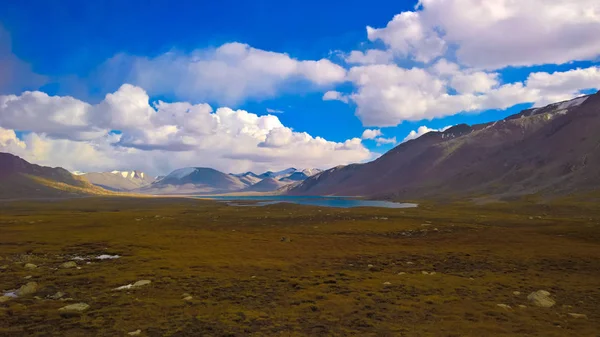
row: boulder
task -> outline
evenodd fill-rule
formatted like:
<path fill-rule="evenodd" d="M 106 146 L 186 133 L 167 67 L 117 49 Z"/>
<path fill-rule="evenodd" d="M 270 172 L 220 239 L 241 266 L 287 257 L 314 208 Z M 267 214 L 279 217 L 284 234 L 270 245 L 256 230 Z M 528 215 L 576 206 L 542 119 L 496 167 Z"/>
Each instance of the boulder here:
<path fill-rule="evenodd" d="M 527 298 L 531 303 L 535 305 L 535 306 L 548 308 L 554 306 L 557 302 L 551 298 L 549 292 L 544 290 L 539 290 L 534 292 L 533 292 L 527 296 Z"/>
<path fill-rule="evenodd" d="M 85 303 L 77 303 L 75 304 L 71 304 L 63 307 L 59 309 L 60 314 L 65 316 L 78 315 L 89 309 L 89 305 Z"/>
<path fill-rule="evenodd" d="M 77 265 L 76 262 L 72 261 L 62 263 L 60 267 L 66 269 L 74 268 L 78 266 Z"/>
<path fill-rule="evenodd" d="M 39 288 L 39 285 L 35 282 L 30 282 L 21 287 L 16 291 L 16 295 L 20 296 L 24 296 L 33 294 L 37 292 Z"/>

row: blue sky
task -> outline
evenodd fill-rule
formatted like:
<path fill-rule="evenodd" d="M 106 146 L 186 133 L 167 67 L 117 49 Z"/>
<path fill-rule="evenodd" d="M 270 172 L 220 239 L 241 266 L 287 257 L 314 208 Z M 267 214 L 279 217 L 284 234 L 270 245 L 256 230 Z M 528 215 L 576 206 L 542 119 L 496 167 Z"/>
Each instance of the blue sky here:
<path fill-rule="evenodd" d="M 591 0 L 541 6 L 537 0 L 526 0 L 518 7 L 496 0 L 483 4 L 473 0 L 423 0 L 417 8 L 417 1 L 305 1 L 292 3 L 279 1 L 37 1 L 5 1 L 0 12 L 0 69 L 13 69 L 0 83 L 0 94 L 20 96 L 26 89 L 59 97 L 72 96 L 80 103 L 83 113 L 36 98 L 35 106 L 0 109 L 0 127 L 18 135 L 12 146 L 0 145 L 43 163 L 56 164 L 50 155 L 41 153 L 40 138 L 56 151 L 89 146 L 102 153 L 87 153 L 81 157 L 103 156 L 115 159 L 94 164 L 68 160 L 68 169 L 101 170 L 117 165 L 140 166 L 157 174 L 183 164 L 213 166 L 230 171 L 316 165 L 326 168 L 338 162 L 367 161 L 399 144 L 411 131 L 437 129 L 462 123 L 474 124 L 496 120 L 535 104 L 541 105 L 595 91 L 600 85 L 598 74 L 600 39 L 589 32 L 600 26 L 600 6 Z M 278 121 L 248 122 L 254 126 L 267 125 L 268 130 L 251 131 L 257 141 L 255 152 L 248 148 L 228 154 L 226 147 L 218 151 L 210 144 L 236 142 L 229 139 L 195 144 L 205 133 L 176 131 L 188 122 L 131 122 L 135 116 L 155 118 L 125 109 L 131 104 L 118 100 L 119 107 L 108 109 L 104 96 L 117 92 L 127 82 L 147 93 L 149 103 L 160 101 L 210 105 L 213 113 L 219 108 L 241 109 L 258 116 L 274 115 Z M 184 71 L 198 60 L 230 62 L 228 70 L 220 73 L 213 62 L 196 72 Z M 52 123 L 38 125 L 23 116 L 34 111 L 46 111 L 52 109 Z M 361 137 L 365 129 L 380 130 L 381 135 L 343 146 L 344 142 Z M 228 132 L 239 121 L 223 122 L 222 117 L 212 132 Z M 291 154 L 293 148 L 316 152 L 302 161 Z M 122 157 L 131 152 L 145 159 L 123 163 Z M 223 46 L 236 47 L 234 56 L 219 53 Z M 339 99 L 324 100 L 325 92 L 337 92 Z M 362 53 L 378 51 L 380 58 L 374 61 Z M 541 24 L 531 24 L 533 8 Z M 141 93 L 135 90 L 122 93 L 131 98 Z M 269 134 L 273 128 L 286 128 L 286 132 Z M 163 165 L 164 158 L 173 158 L 173 165 Z M 564 17 L 554 18 L 557 9 L 565 13 Z M 312 137 L 310 141 L 302 139 L 304 131 Z M 547 29 L 544 19 L 556 26 Z M 318 145 L 317 137 L 330 142 Z M 82 118 L 76 123 L 66 121 L 71 118 Z M 573 19 L 587 13 L 586 20 Z M 220 160 L 197 159 L 217 156 Z M 312 61 L 327 62 L 314 67 Z M 235 127 L 239 134 L 249 130 Z M 114 114 L 107 123 L 105 115 Z"/>

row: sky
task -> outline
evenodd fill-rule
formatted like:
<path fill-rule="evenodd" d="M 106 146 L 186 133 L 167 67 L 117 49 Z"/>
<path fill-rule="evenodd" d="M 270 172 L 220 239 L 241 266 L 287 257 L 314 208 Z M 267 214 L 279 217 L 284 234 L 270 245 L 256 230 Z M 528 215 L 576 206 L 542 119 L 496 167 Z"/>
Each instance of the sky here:
<path fill-rule="evenodd" d="M 600 3 L 596 0 L 505 0 L 337 1 L 308 0 L 300 2 L 261 0 L 183 1 L 57 1 L 3 1 L 0 13 L 0 151 L 13 153 L 35 163 L 85 172 L 135 169 L 160 176 L 178 168 L 194 166 L 212 167 L 225 172 L 280 170 L 288 167 L 325 169 L 339 165 L 371 161 L 403 142 L 462 123 L 473 124 L 498 120 L 531 106 L 541 106 L 600 90 Z"/>

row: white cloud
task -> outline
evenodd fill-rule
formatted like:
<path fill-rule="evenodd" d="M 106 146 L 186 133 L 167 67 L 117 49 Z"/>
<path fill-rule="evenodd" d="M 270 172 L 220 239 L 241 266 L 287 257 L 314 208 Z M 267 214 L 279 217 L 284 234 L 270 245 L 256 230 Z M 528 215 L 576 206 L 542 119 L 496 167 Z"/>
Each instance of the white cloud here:
<path fill-rule="evenodd" d="M 322 98 L 324 101 L 335 100 L 346 103 L 350 102 L 348 96 L 340 92 L 336 91 L 327 91 L 323 96 Z"/>
<path fill-rule="evenodd" d="M 238 172 L 249 170 L 279 169 L 291 166 L 302 167 L 327 167 L 366 160 L 373 155 L 362 144 L 360 139 L 356 138 L 341 142 L 334 142 L 302 132 L 297 132 L 283 125 L 277 117 L 272 115 L 261 116 L 245 111 L 219 107 L 215 112 L 208 104 L 193 104 L 185 102 L 169 103 L 159 101 L 150 106 L 146 91 L 131 85 L 124 85 L 117 91 L 107 95 L 103 101 L 94 105 L 68 97 L 52 97 L 40 92 L 26 92 L 19 96 L 0 96 L 0 150 L 14 153 L 36 163 L 53 166 L 62 166 L 70 170 L 87 171 L 108 171 L 116 169 L 140 169 L 152 174 L 163 174 L 177 168 L 188 166 L 209 166 L 228 172 Z M 22 139 L 17 138 L 14 130 L 28 131 Z M 81 133 L 87 137 L 72 136 Z M 121 130 L 115 134 L 109 130 Z"/>
<path fill-rule="evenodd" d="M 411 57 L 418 61 L 427 62 L 445 54 L 447 46 L 452 46 L 460 63 L 466 66 L 478 68 L 497 69 L 509 66 L 526 66 L 544 64 L 560 64 L 575 60 L 594 60 L 600 55 L 600 2 L 596 0 L 573 0 L 569 1 L 557 0 L 421 0 L 415 12 L 404 12 L 396 16 L 382 29 L 367 28 L 369 40 L 381 39 L 395 52 Z"/>
<path fill-rule="evenodd" d="M 468 69 L 454 71 L 447 63 L 442 70 L 435 66 L 429 69 L 419 68 L 404 69 L 396 65 L 387 65 L 354 66 L 347 75 L 357 88 L 349 97 L 357 104 L 356 114 L 365 126 L 373 126 L 384 127 L 397 125 L 403 121 L 416 121 L 443 117 L 462 112 L 475 112 L 490 109 L 505 109 L 520 103 L 532 103 L 539 105 L 572 98 L 580 95 L 583 90 L 600 88 L 600 66 L 553 73 L 531 73 L 525 82 L 500 84 L 497 73 L 474 72 Z M 454 89 L 458 92 L 453 95 L 449 89 Z"/>
<path fill-rule="evenodd" d="M 282 110 L 268 108 L 265 110 L 269 113 L 274 114 L 280 114 L 285 112 Z"/>
<path fill-rule="evenodd" d="M 480 72 L 464 73 L 459 73 L 452 77 L 450 84 L 451 87 L 461 94 L 469 94 L 484 93 L 488 92 L 499 84 L 498 78 L 500 74 L 496 73 L 489 73 L 478 71 Z"/>
<path fill-rule="evenodd" d="M 413 130 L 403 139 L 402 143 L 403 143 L 410 140 L 416 139 L 427 133 L 432 132 L 442 132 L 452 127 L 453 126 L 447 126 L 443 128 L 439 129 L 435 129 L 429 128 L 426 126 L 420 126 L 417 130 Z"/>
<path fill-rule="evenodd" d="M 377 29 L 367 26 L 367 33 L 370 41 L 374 41 L 380 39 L 393 51 L 399 55 L 413 58 L 417 61 L 424 62 L 428 62 L 443 54 L 447 47 L 446 43 L 433 28 L 426 25 L 419 12 L 404 12 L 397 15 L 389 22 L 385 28 Z"/>
<path fill-rule="evenodd" d="M 381 130 L 377 129 L 366 129 L 363 133 L 361 138 L 364 139 L 374 139 L 377 137 L 382 135 L 382 134 Z"/>
<path fill-rule="evenodd" d="M 104 71 L 107 78 L 126 81 L 138 85 L 152 94 L 173 94 L 180 99 L 195 101 L 209 101 L 221 104 L 235 104 L 248 99 L 257 99 L 268 98 L 296 87 L 298 83 L 306 83 L 308 89 L 318 89 L 327 87 L 345 80 L 346 69 L 326 59 L 314 60 L 297 60 L 286 54 L 257 49 L 245 44 L 233 42 L 225 44 L 215 49 L 202 49 L 186 53 L 173 51 L 152 58 L 118 54 L 106 63 Z M 128 73 L 121 75 L 124 69 L 129 69 Z"/>
<path fill-rule="evenodd" d="M 345 57 L 345 61 L 349 64 L 383 64 L 390 63 L 393 59 L 393 54 L 385 50 L 381 50 L 371 49 L 364 51 L 353 51 Z"/>
<path fill-rule="evenodd" d="M 377 146 L 380 146 L 386 144 L 396 144 L 397 142 L 396 137 L 389 138 L 379 137 L 375 139 Z"/>

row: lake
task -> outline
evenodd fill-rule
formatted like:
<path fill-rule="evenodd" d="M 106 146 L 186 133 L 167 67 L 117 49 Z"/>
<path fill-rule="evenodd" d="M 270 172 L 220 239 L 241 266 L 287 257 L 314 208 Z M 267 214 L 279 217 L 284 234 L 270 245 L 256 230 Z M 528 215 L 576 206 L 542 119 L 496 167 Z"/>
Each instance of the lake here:
<path fill-rule="evenodd" d="M 311 196 L 198 196 L 201 198 L 222 201 L 232 206 L 263 206 L 281 203 L 291 203 L 296 204 L 317 206 L 341 208 L 364 207 L 399 208 L 410 208 L 417 207 L 417 204 L 374 200 L 367 200 L 349 197 L 333 197 Z"/>

